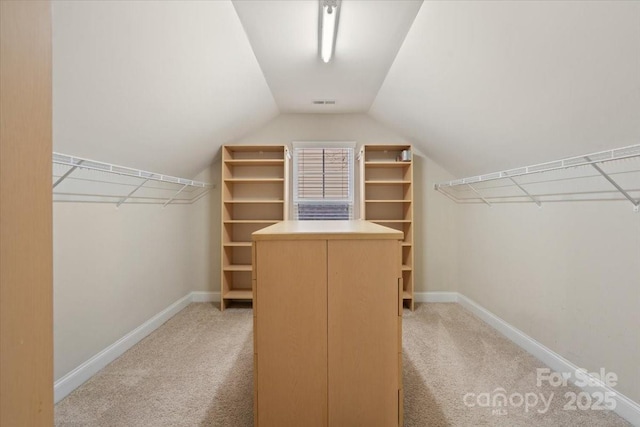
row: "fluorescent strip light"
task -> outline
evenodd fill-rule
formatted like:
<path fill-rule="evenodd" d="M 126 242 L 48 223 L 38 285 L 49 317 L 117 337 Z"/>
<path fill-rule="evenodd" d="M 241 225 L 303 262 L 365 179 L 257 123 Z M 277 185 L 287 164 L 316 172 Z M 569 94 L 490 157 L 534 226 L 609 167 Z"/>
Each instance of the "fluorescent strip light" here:
<path fill-rule="evenodd" d="M 332 13 L 328 13 L 329 7 L 324 5 L 323 10 L 322 35 L 322 48 L 321 53 L 322 59 L 326 64 L 331 60 L 333 53 L 335 29 L 337 11 L 335 7 Z"/>
<path fill-rule="evenodd" d="M 336 37 L 339 14 L 340 1 L 332 0 L 320 0 L 320 51 L 323 62 L 328 63 L 332 58 L 335 45 L 335 37 Z"/>

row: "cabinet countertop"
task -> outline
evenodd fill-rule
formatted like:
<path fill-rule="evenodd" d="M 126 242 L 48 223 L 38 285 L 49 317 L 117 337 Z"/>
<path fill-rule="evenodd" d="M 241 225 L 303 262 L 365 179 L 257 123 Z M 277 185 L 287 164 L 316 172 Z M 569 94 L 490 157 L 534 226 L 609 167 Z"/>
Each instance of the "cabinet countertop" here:
<path fill-rule="evenodd" d="M 403 232 L 395 229 L 383 226 L 364 220 L 327 220 L 325 221 L 283 221 L 252 233 L 252 237 L 254 241 L 263 240 L 303 240 L 348 239 L 382 239 L 403 240 Z"/>

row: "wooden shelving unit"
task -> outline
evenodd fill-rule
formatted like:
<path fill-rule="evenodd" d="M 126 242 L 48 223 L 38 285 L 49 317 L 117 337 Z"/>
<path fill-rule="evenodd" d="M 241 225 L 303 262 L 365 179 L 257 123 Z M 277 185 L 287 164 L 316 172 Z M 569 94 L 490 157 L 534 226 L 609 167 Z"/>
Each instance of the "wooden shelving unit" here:
<path fill-rule="evenodd" d="M 243 146 L 226 145 L 222 147 L 221 231 L 221 310 L 225 309 L 233 300 L 252 300 L 252 257 L 251 233 L 265 227 L 286 219 L 287 211 L 288 154 L 285 145 Z"/>
<path fill-rule="evenodd" d="M 413 225 L 413 168 L 412 161 L 399 161 L 402 150 L 412 150 L 411 145 L 365 145 L 360 159 L 361 181 L 361 200 L 360 211 L 364 219 L 405 232 L 402 247 L 403 301 L 405 306 L 414 309 L 414 276 Z"/>

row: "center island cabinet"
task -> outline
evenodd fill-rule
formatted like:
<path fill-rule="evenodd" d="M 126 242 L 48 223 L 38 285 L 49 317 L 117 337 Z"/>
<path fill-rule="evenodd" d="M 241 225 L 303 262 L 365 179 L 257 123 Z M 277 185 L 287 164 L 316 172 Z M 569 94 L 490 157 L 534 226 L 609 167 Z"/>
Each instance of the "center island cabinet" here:
<path fill-rule="evenodd" d="M 403 232 L 362 220 L 349 221 L 283 221 L 252 233 L 253 244 L 254 382 L 254 425 L 261 427 L 314 426 L 385 427 L 402 425 L 403 392 L 402 387 L 402 248 Z"/>

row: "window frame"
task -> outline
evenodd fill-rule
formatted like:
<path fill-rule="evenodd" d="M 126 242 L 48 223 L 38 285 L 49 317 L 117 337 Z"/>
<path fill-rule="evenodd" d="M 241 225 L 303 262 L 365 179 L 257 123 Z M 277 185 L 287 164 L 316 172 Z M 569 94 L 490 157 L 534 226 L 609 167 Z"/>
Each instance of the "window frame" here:
<path fill-rule="evenodd" d="M 348 187 L 349 199 L 331 200 L 333 199 L 319 199 L 315 201 L 322 204 L 340 204 L 349 203 L 350 220 L 356 219 L 356 190 L 355 186 L 356 172 L 356 143 L 353 141 L 296 141 L 291 143 L 292 149 L 292 184 L 291 188 L 292 192 L 291 207 L 291 218 L 298 220 L 297 204 L 301 201 L 298 198 L 298 188 L 299 176 L 296 150 L 313 148 L 320 149 L 350 149 L 350 169 Z M 314 200 L 305 200 L 313 203 Z"/>

